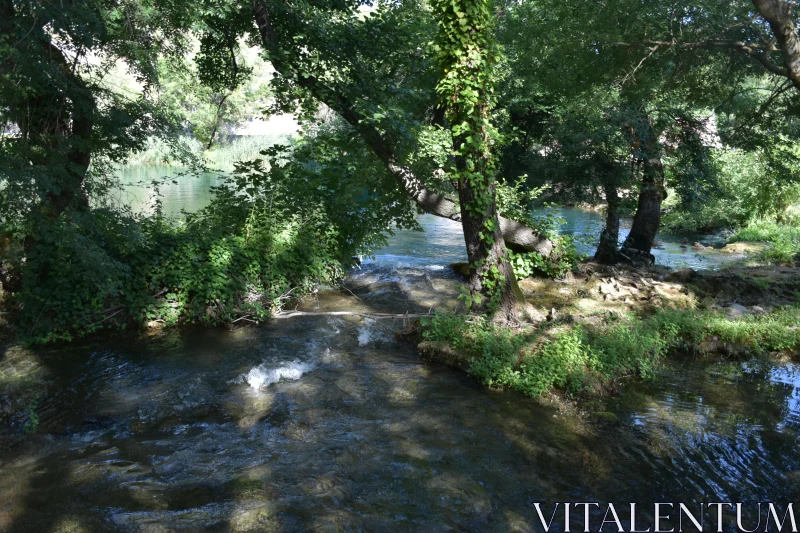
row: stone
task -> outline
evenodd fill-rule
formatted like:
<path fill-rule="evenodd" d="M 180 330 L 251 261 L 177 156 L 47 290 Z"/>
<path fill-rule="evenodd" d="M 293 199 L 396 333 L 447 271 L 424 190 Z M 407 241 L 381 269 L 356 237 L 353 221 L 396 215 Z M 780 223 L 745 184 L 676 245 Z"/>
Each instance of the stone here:
<path fill-rule="evenodd" d="M 468 263 L 462 262 L 458 262 L 456 263 L 452 263 L 450 266 L 455 273 L 466 278 L 470 277 L 470 268 Z"/>
<path fill-rule="evenodd" d="M 665 279 L 666 281 L 683 282 L 688 282 L 692 280 L 696 273 L 692 268 L 683 268 L 672 271 L 668 274 Z"/>
<path fill-rule="evenodd" d="M 741 304 L 733 303 L 727 308 L 727 314 L 728 318 L 737 318 L 747 314 L 747 308 Z"/>

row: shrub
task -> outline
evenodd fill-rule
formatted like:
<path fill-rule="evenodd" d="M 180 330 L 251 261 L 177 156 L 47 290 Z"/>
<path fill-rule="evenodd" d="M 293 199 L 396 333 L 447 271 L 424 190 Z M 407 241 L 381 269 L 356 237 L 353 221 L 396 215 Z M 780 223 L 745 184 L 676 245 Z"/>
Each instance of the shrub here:
<path fill-rule="evenodd" d="M 769 242 L 769 247 L 758 254 L 755 258 L 771 264 L 794 264 L 800 257 L 800 226 L 783 224 L 765 220 L 758 220 L 750 223 L 736 231 L 729 240 L 734 241 L 744 241 Z"/>

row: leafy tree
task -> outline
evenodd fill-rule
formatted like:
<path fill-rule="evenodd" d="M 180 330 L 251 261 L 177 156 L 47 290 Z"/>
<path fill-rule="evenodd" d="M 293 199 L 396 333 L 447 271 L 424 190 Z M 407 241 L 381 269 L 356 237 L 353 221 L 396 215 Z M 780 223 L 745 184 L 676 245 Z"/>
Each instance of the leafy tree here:
<path fill-rule="evenodd" d="M 171 110 L 185 128 L 209 150 L 221 131 L 229 131 L 240 126 L 250 118 L 261 115 L 268 106 L 270 95 L 269 80 L 266 74 L 267 66 L 264 61 L 255 54 L 244 55 L 237 44 L 232 56 L 242 73 L 237 76 L 234 86 L 204 83 L 200 78 L 198 67 L 190 57 L 186 62 L 166 61 L 162 60 L 159 65 L 159 102 Z"/>
<path fill-rule="evenodd" d="M 147 97 L 157 76 L 156 65 L 158 54 L 182 54 L 182 37 L 174 31 L 185 22 L 180 9 L 159 3 L 70 2 L 65 4 L 4 0 L 0 4 L 0 86 L 0 123 L 4 126 L 0 142 L 0 179 L 4 185 L 1 192 L 3 226 L 31 245 L 69 208 L 87 211 L 90 198 L 102 196 L 110 183 L 109 164 L 124 159 L 129 152 L 142 146 L 148 136 L 169 133 L 169 123 Z M 106 87 L 103 78 L 118 61 L 124 61 L 145 90 L 140 98 L 132 100 Z"/>
<path fill-rule="evenodd" d="M 432 176 L 418 176 L 409 164 L 418 147 L 417 140 L 425 125 L 440 121 L 441 117 L 435 110 L 435 74 L 434 61 L 427 45 L 434 37 L 433 19 L 423 3 L 380 3 L 375 11 L 365 18 L 357 10 L 359 1 L 315 1 L 289 5 L 283 2 L 257 1 L 253 8 L 260 42 L 278 75 L 275 85 L 279 108 L 285 110 L 303 109 L 308 114 L 313 113 L 321 101 L 340 116 L 360 135 L 366 146 L 386 167 L 395 182 L 422 211 L 459 221 L 461 216 L 457 203 L 431 186 Z M 551 242 L 525 225 L 500 217 L 500 226 L 507 245 L 526 251 L 535 250 L 547 256 L 553 248 Z"/>
<path fill-rule="evenodd" d="M 521 293 L 517 287 L 501 232 L 496 199 L 496 155 L 494 146 L 499 138 L 491 120 L 496 80 L 497 48 L 495 44 L 493 17 L 493 2 L 485 0 L 444 0 L 434 4 L 439 24 L 439 38 L 436 46 L 441 72 L 437 92 L 452 134 L 454 164 L 448 172 L 458 191 L 461 217 L 471 270 L 467 303 L 474 309 L 489 311 L 501 322 L 515 319 Z"/>

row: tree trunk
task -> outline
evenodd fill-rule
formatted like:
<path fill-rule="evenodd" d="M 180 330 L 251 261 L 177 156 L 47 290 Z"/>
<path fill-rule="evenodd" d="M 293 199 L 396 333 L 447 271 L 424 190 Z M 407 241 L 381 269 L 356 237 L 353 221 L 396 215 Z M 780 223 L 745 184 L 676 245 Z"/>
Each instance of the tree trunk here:
<path fill-rule="evenodd" d="M 663 168 L 660 158 L 645 160 L 645 169 L 639 195 L 637 208 L 630 233 L 623 244 L 621 254 L 628 259 L 632 259 L 631 253 L 652 262 L 654 261 L 651 250 L 660 226 L 661 204 L 666 196 L 663 184 Z"/>
<path fill-rule="evenodd" d="M 524 303 L 524 297 L 521 292 L 509 261 L 499 224 L 495 202 L 492 202 L 491 208 L 485 213 L 476 214 L 466 206 L 475 204 L 476 194 L 481 194 L 465 183 L 459 183 L 459 198 L 462 209 L 462 224 L 468 259 L 470 266 L 469 289 L 474 301 L 479 294 L 480 301 L 473 304 L 472 309 L 479 312 L 490 311 L 493 322 L 506 323 L 515 320 L 520 314 L 520 305 Z M 491 235 L 491 239 L 482 238 L 486 233 L 487 224 L 495 228 Z M 495 283 L 502 283 L 501 287 L 494 286 Z"/>
<path fill-rule="evenodd" d="M 88 200 L 83 191 L 84 180 L 91 162 L 92 138 L 96 106 L 94 95 L 80 75 L 75 73 L 61 50 L 46 37 L 41 37 L 37 44 L 43 48 L 48 58 L 67 82 L 67 90 L 55 83 L 24 98 L 12 112 L 21 131 L 21 135 L 29 144 L 43 148 L 41 157 L 30 159 L 33 166 L 52 167 L 48 172 L 51 183 L 40 202 L 37 211 L 47 221 L 56 220 L 71 204 L 80 209 L 88 209 Z"/>
<path fill-rule="evenodd" d="M 524 298 L 520 293 L 504 242 L 496 202 L 496 154 L 493 148 L 495 130 L 491 120 L 494 98 L 496 59 L 492 0 L 439 0 L 432 3 L 433 10 L 438 14 L 441 76 L 437 86 L 440 105 L 451 128 L 453 143 L 454 168 L 449 172 L 450 179 L 456 181 L 464 236 L 470 268 L 469 284 L 471 311 L 488 315 L 493 322 L 503 324 L 516 320 L 519 314 L 519 304 L 524 303 Z"/>
<path fill-rule="evenodd" d="M 786 75 L 797 89 L 800 90 L 800 37 L 792 16 L 790 2 L 783 0 L 751 0 L 759 13 L 769 25 L 779 45 L 786 70 Z"/>
<path fill-rule="evenodd" d="M 594 257 L 595 261 L 605 264 L 612 264 L 616 263 L 618 259 L 619 227 L 620 214 L 619 212 L 620 200 L 616 186 L 605 183 L 603 187 L 605 193 L 607 205 L 606 222 L 605 226 L 600 236 L 600 241 Z"/>
<path fill-rule="evenodd" d="M 222 107 L 227 99 L 230 95 L 230 93 L 226 93 L 221 99 L 217 106 L 216 110 L 212 129 L 209 138 L 209 140 L 206 146 L 206 150 L 210 150 L 213 145 L 218 128 L 220 119 L 221 111 Z"/>
<path fill-rule="evenodd" d="M 427 188 L 408 166 L 401 164 L 390 139 L 361 114 L 346 96 L 332 89 L 316 77 L 296 71 L 286 58 L 287 54 L 280 49 L 276 33 L 266 6 L 261 0 L 255 0 L 253 5 L 255 22 L 259 30 L 262 43 L 268 52 L 272 65 L 280 75 L 306 89 L 319 101 L 324 103 L 343 118 L 361 137 L 369 148 L 386 167 L 392 176 L 406 193 L 424 212 L 455 221 L 461 221 L 461 212 L 459 206 L 452 200 Z M 553 249 L 553 242 L 519 222 L 499 217 L 500 226 L 505 243 L 510 249 L 520 252 L 536 252 L 545 257 L 549 256 Z"/>
<path fill-rule="evenodd" d="M 664 185 L 664 173 L 659 143 L 652 126 L 648 124 L 645 135 L 640 144 L 643 152 L 643 161 L 642 182 L 640 188 L 638 203 L 631 230 L 623 245 L 620 253 L 623 257 L 633 261 L 642 260 L 652 263 L 654 259 L 651 250 L 660 226 L 661 204 L 666 197 L 666 191 Z"/>

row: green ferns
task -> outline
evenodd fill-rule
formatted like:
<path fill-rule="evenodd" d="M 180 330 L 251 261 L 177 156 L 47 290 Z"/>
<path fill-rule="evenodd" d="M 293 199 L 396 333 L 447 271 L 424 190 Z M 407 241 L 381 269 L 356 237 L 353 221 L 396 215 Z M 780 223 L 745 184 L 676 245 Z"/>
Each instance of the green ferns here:
<path fill-rule="evenodd" d="M 800 322 L 800 307 L 788 307 L 760 316 L 748 316 L 732 319 L 716 312 L 672 309 L 659 311 L 647 318 L 607 316 L 601 325 L 545 324 L 533 329 L 514 330 L 497 326 L 479 317 L 448 315 L 438 315 L 424 324 L 423 336 L 426 340 L 446 342 L 468 361 L 465 370 L 483 384 L 489 387 L 516 390 L 530 396 L 539 396 L 555 388 L 575 394 L 586 390 L 590 383 L 604 382 L 628 375 L 651 378 L 669 351 L 703 353 L 727 346 L 730 351 L 742 351 L 753 354 L 763 354 L 800 348 L 800 332 L 795 325 Z"/>

